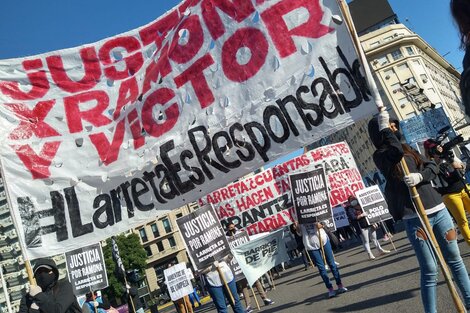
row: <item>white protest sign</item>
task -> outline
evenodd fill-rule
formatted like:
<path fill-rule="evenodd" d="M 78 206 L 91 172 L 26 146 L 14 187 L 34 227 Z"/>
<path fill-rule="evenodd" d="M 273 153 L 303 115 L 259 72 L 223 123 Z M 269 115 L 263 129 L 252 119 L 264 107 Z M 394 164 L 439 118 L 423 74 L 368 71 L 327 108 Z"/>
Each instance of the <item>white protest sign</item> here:
<path fill-rule="evenodd" d="M 374 185 L 364 189 L 360 191 L 356 192 L 356 196 L 362 209 L 367 215 L 367 219 L 370 224 L 381 222 L 392 218 L 392 217 L 388 209 L 387 203 L 381 191 L 379 186 Z"/>
<path fill-rule="evenodd" d="M 54 255 L 99 241 L 155 218 L 156 214 L 165 212 L 198 199 L 273 160 L 352 124 L 376 111 L 376 105 L 370 96 L 346 25 L 332 17 L 341 14 L 336 0 L 204 1 L 185 0 L 177 7 L 145 26 L 87 45 L 23 58 L 0 60 L 0 156 L 4 178 L 27 257 L 34 258 Z"/>
<path fill-rule="evenodd" d="M 238 246 L 232 249 L 233 254 L 244 274 L 250 287 L 256 282 L 256 280 L 272 268 L 277 265 L 290 259 L 289 258 L 284 242 L 284 232 L 282 229 L 254 239 L 253 238 L 248 242 Z"/>
<path fill-rule="evenodd" d="M 188 272 L 185 263 L 179 263 L 169 268 L 164 270 L 165 281 L 167 285 L 170 296 L 172 301 L 175 301 L 183 297 L 192 293 L 193 292 L 193 288 L 191 280 L 188 276 Z"/>

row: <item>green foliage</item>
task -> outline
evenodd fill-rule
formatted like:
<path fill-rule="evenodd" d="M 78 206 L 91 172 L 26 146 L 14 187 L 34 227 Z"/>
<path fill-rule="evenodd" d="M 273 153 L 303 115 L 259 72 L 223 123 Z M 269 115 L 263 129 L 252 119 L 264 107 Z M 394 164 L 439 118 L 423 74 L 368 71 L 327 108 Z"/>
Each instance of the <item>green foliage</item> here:
<path fill-rule="evenodd" d="M 116 236 L 116 241 L 119 248 L 120 255 L 126 271 L 134 269 L 138 270 L 141 278 L 144 277 L 145 273 L 147 254 L 140 242 L 139 236 L 134 233 L 128 236 L 122 235 Z M 108 278 L 109 286 L 104 292 L 108 299 L 121 298 L 125 292 L 124 276 L 118 274 L 117 269 L 116 271 L 117 266 L 112 257 L 112 250 L 111 239 L 109 238 L 106 242 L 107 244 L 103 248 Z"/>

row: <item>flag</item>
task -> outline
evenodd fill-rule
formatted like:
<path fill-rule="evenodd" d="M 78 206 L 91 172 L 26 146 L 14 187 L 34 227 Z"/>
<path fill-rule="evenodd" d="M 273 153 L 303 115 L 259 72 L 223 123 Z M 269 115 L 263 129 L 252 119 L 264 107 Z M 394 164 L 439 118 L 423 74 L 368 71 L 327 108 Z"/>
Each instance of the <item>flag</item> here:
<path fill-rule="evenodd" d="M 116 262 L 118 269 L 118 273 L 123 275 L 125 277 L 126 274 L 124 266 L 119 253 L 119 249 L 117 243 L 114 236 L 113 238 L 112 236 L 112 257 L 115 262 Z"/>

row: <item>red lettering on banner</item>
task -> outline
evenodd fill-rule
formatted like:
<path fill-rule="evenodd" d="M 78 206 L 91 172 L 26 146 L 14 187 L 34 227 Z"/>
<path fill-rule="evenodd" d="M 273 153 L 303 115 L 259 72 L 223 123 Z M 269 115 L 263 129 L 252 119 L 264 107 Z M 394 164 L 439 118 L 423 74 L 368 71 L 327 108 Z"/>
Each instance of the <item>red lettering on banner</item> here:
<path fill-rule="evenodd" d="M 141 113 L 143 126 L 148 134 L 154 137 L 158 137 L 162 135 L 171 130 L 176 123 L 178 119 L 179 113 L 179 109 L 177 103 L 174 103 L 167 107 L 164 112 L 166 116 L 166 120 L 162 122 L 158 120 L 159 117 L 154 118 L 154 107 L 157 105 L 161 105 L 163 109 L 163 105 L 171 100 L 175 97 L 174 91 L 168 88 L 162 88 L 156 90 L 146 98 Z"/>
<path fill-rule="evenodd" d="M 46 74 L 46 73 L 42 68 L 42 60 L 38 59 L 32 60 L 25 60 L 22 64 L 28 78 L 32 87 L 30 91 L 26 92 L 22 91 L 19 87 L 20 83 L 16 81 L 0 81 L 0 91 L 4 94 L 16 100 L 30 100 L 42 98 L 48 91 L 50 87 Z"/>
<path fill-rule="evenodd" d="M 55 100 L 50 100 L 48 101 L 42 101 L 37 103 L 35 107 L 31 110 L 25 105 L 21 103 L 13 104 L 4 104 L 8 107 L 19 117 L 20 121 L 19 125 L 10 133 L 9 138 L 15 140 L 27 139 L 31 137 L 33 133 L 39 138 L 43 138 L 55 136 L 61 136 L 58 132 L 43 120 L 55 104 Z"/>
<path fill-rule="evenodd" d="M 39 155 L 28 145 L 15 145 L 11 146 L 14 150 L 25 166 L 30 172 L 32 174 L 32 178 L 35 179 L 48 178 L 50 174 L 49 168 L 61 144 L 61 141 L 55 141 L 51 142 L 46 142 L 40 151 Z"/>
<path fill-rule="evenodd" d="M 134 141 L 134 149 L 136 150 L 145 144 L 145 138 L 143 134 L 142 133 L 142 127 L 137 111 L 135 109 L 128 113 L 127 117 L 129 125 Z"/>
<path fill-rule="evenodd" d="M 297 49 L 292 37 L 297 36 L 309 38 L 320 38 L 330 32 L 334 31 L 334 29 L 320 23 L 324 13 L 322 10 L 320 4 L 320 0 L 291 0 L 279 2 L 263 12 L 261 16 L 278 51 L 281 57 L 286 57 L 296 52 Z M 308 10 L 309 16 L 308 20 L 304 23 L 293 28 L 289 27 L 284 19 L 284 16 L 291 12 L 300 8 L 304 8 Z"/>
<path fill-rule="evenodd" d="M 105 165 L 109 165 L 118 159 L 119 151 L 123 141 L 125 130 L 125 120 L 121 120 L 116 126 L 111 144 L 104 133 L 91 134 L 89 137 L 92 143 L 95 147 L 101 160 Z"/>
<path fill-rule="evenodd" d="M 347 201 L 347 200 L 350 195 L 354 195 L 358 190 L 364 189 L 364 185 L 362 181 L 354 183 L 345 186 L 344 187 L 333 190 L 330 191 L 330 202 L 332 207 L 334 207 Z"/>
<path fill-rule="evenodd" d="M 178 88 L 179 88 L 188 82 L 190 82 L 194 90 L 200 104 L 203 109 L 207 107 L 215 101 L 214 97 L 205 77 L 203 71 L 215 62 L 210 54 L 206 54 L 187 68 L 184 72 L 177 76 L 174 80 Z"/>
<path fill-rule="evenodd" d="M 90 91 L 64 98 L 64 104 L 68 127 L 69 127 L 70 133 L 75 133 L 83 130 L 82 120 L 88 121 L 88 122 L 97 127 L 106 125 L 112 122 L 110 119 L 102 114 L 108 106 L 109 102 L 109 97 L 105 91 L 95 90 L 97 91 Z M 90 109 L 84 111 L 80 110 L 80 104 L 93 101 L 96 101 L 96 106 Z"/>
<path fill-rule="evenodd" d="M 153 23 L 145 27 L 139 31 L 140 37 L 144 46 L 146 46 L 152 43 L 156 43 L 157 50 L 160 49 L 162 43 L 164 38 L 170 29 L 175 28 L 178 23 L 179 19 L 179 15 L 177 10 L 173 10 L 163 17 L 159 19 Z"/>
<path fill-rule="evenodd" d="M 159 58 L 158 58 L 157 62 L 153 62 L 147 67 L 144 81 L 142 94 L 146 94 L 151 88 L 151 82 L 155 83 L 157 80 L 162 78 L 168 75 L 172 70 L 167 54 L 169 49 L 165 46 L 162 51 L 163 51 Z"/>
<path fill-rule="evenodd" d="M 195 57 L 202 46 L 204 41 L 204 33 L 198 17 L 199 16 L 189 16 L 178 28 L 175 34 L 177 34 L 171 44 L 170 53 L 169 57 L 174 61 L 180 64 L 183 64 L 188 62 Z M 184 29 L 187 32 L 182 39 L 178 40 L 179 32 Z M 184 39 L 189 38 L 187 42 L 183 44 L 179 41 Z"/>
<path fill-rule="evenodd" d="M 119 96 L 117 102 L 115 111 L 113 114 L 114 121 L 119 118 L 122 109 L 126 104 L 135 102 L 139 95 L 139 91 L 136 79 L 132 76 L 131 78 L 122 82 L 119 91 Z"/>
<path fill-rule="evenodd" d="M 126 37 L 119 37 L 111 39 L 102 46 L 99 52 L 99 58 L 104 66 L 112 65 L 104 69 L 104 73 L 109 79 L 116 80 L 121 80 L 127 78 L 137 72 L 143 66 L 143 57 L 140 51 L 141 46 L 139 40 L 134 37 L 128 36 Z M 111 52 L 117 48 L 123 48 L 130 55 L 126 56 L 121 60 L 117 60 L 113 61 L 111 58 Z M 125 62 L 126 65 L 124 69 L 120 70 L 114 64 Z M 139 51 L 132 55 L 131 53 L 135 51 Z"/>
<path fill-rule="evenodd" d="M 201 5 L 202 15 L 206 25 L 213 39 L 215 40 L 222 36 L 225 32 L 224 22 L 222 20 L 219 15 L 218 10 L 222 11 L 235 21 L 240 23 L 256 11 L 251 0 L 203 0 Z"/>
<path fill-rule="evenodd" d="M 224 44 L 222 50 L 222 64 L 224 71 L 226 77 L 235 82 L 243 82 L 254 76 L 261 68 L 265 62 L 269 47 L 268 43 L 264 35 L 260 30 L 253 28 L 243 28 L 236 31 Z M 241 47 L 245 47 L 249 49 L 251 53 L 250 60 L 245 64 L 239 64 L 237 60 L 237 53 Z"/>
<path fill-rule="evenodd" d="M 285 210 L 274 215 L 266 218 L 261 221 L 257 222 L 246 227 L 247 232 L 251 235 L 255 235 L 255 234 L 273 231 L 278 229 L 287 225 L 287 223 L 282 213 L 286 213 L 285 214 L 288 220 L 292 221 L 291 217 L 287 210 Z"/>
<path fill-rule="evenodd" d="M 55 55 L 47 57 L 46 61 L 53 80 L 59 88 L 67 92 L 72 93 L 82 92 L 93 88 L 97 83 L 101 75 L 101 70 L 99 61 L 94 47 L 88 47 L 80 49 L 79 53 L 83 64 L 84 72 L 85 72 L 83 78 L 78 81 L 71 80 L 67 73 L 68 69 L 64 69 L 64 66 L 61 55 Z"/>
<path fill-rule="evenodd" d="M 237 207 L 240 212 L 244 211 L 259 205 L 269 200 L 274 198 L 274 196 L 273 191 L 269 188 L 271 187 L 266 187 L 262 189 L 245 196 L 243 196 L 239 199 L 236 199 L 236 203 Z"/>
<path fill-rule="evenodd" d="M 230 203 L 226 203 L 226 204 L 219 207 L 218 210 L 218 216 L 220 220 L 225 219 L 223 218 L 231 217 L 235 215 L 235 210 L 232 208 Z"/>

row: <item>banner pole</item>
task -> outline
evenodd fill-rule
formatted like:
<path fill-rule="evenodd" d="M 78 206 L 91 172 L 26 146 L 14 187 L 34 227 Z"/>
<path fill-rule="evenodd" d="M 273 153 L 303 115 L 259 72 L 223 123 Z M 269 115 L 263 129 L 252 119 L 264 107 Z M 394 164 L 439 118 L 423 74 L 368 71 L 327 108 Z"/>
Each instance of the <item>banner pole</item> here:
<path fill-rule="evenodd" d="M 427 235 L 430 243 L 434 251 L 446 281 L 449 290 L 457 310 L 460 313 L 466 312 L 465 308 L 452 280 L 450 273 L 440 249 L 425 211 L 425 209 L 418 193 L 416 187 L 410 187 L 410 192 L 414 203 L 416 207 L 416 210 L 422 224 L 423 228 Z M 404 173 L 404 175 L 409 175 L 409 171 L 408 167 L 404 158 L 402 158 L 400 162 Z"/>
<path fill-rule="evenodd" d="M 128 292 L 132 308 L 134 313 L 136 312 L 134 303 L 133 298 L 130 292 L 131 291 L 129 290 L 133 287 L 129 285 L 131 288 L 129 288 Z M 126 275 L 124 272 L 124 278 L 126 289 L 127 289 L 128 282 L 127 281 Z"/>
<path fill-rule="evenodd" d="M 217 266 L 216 266 L 219 276 L 225 287 L 227 291 L 229 296 L 230 296 L 231 303 L 235 308 L 235 302 L 231 291 L 220 268 L 217 263 Z"/>
<path fill-rule="evenodd" d="M 320 229 L 316 230 L 318 231 L 319 242 L 321 247 L 321 250 L 322 258 L 324 262 L 325 267 L 326 269 L 328 265 L 327 265 L 324 251 L 321 235 Z"/>
<path fill-rule="evenodd" d="M 258 311 L 260 310 L 260 308 L 258 300 L 254 290 L 252 286 L 250 286 L 250 288 L 254 297 L 255 301 Z"/>
<path fill-rule="evenodd" d="M 18 222 L 15 215 L 12 210 L 12 203 L 8 187 L 6 181 L 4 177 L 4 172 L 2 160 L 0 158 L 0 178 L 3 182 L 4 189 L 9 210 L 10 214 L 18 239 L 22 256 L 24 261 L 29 283 L 35 285 L 36 281 L 34 277 L 31 265 L 26 253 L 26 246 L 24 242 L 21 234 L 19 231 Z"/>
<path fill-rule="evenodd" d="M 386 228 L 386 225 L 382 220 L 380 216 L 380 222 L 382 226 L 383 226 L 386 231 L 386 233 L 389 238 L 391 244 L 395 252 L 396 250 L 397 252 L 397 250 L 394 244 L 392 237 L 392 235 L 389 230 L 387 226 Z"/>
<path fill-rule="evenodd" d="M 269 278 L 270 278 L 273 289 L 274 290 L 276 289 L 273 277 L 270 269 L 268 272 Z"/>
<path fill-rule="evenodd" d="M 306 253 L 309 260 L 309 262 L 313 270 L 315 271 L 315 267 L 311 258 L 310 255 L 307 250 L 304 250 Z"/>
<path fill-rule="evenodd" d="M 188 311 L 188 307 L 186 301 L 186 297 L 188 296 L 183 296 L 182 300 L 183 300 L 185 311 L 185 313 L 186 313 L 190 312 Z"/>

